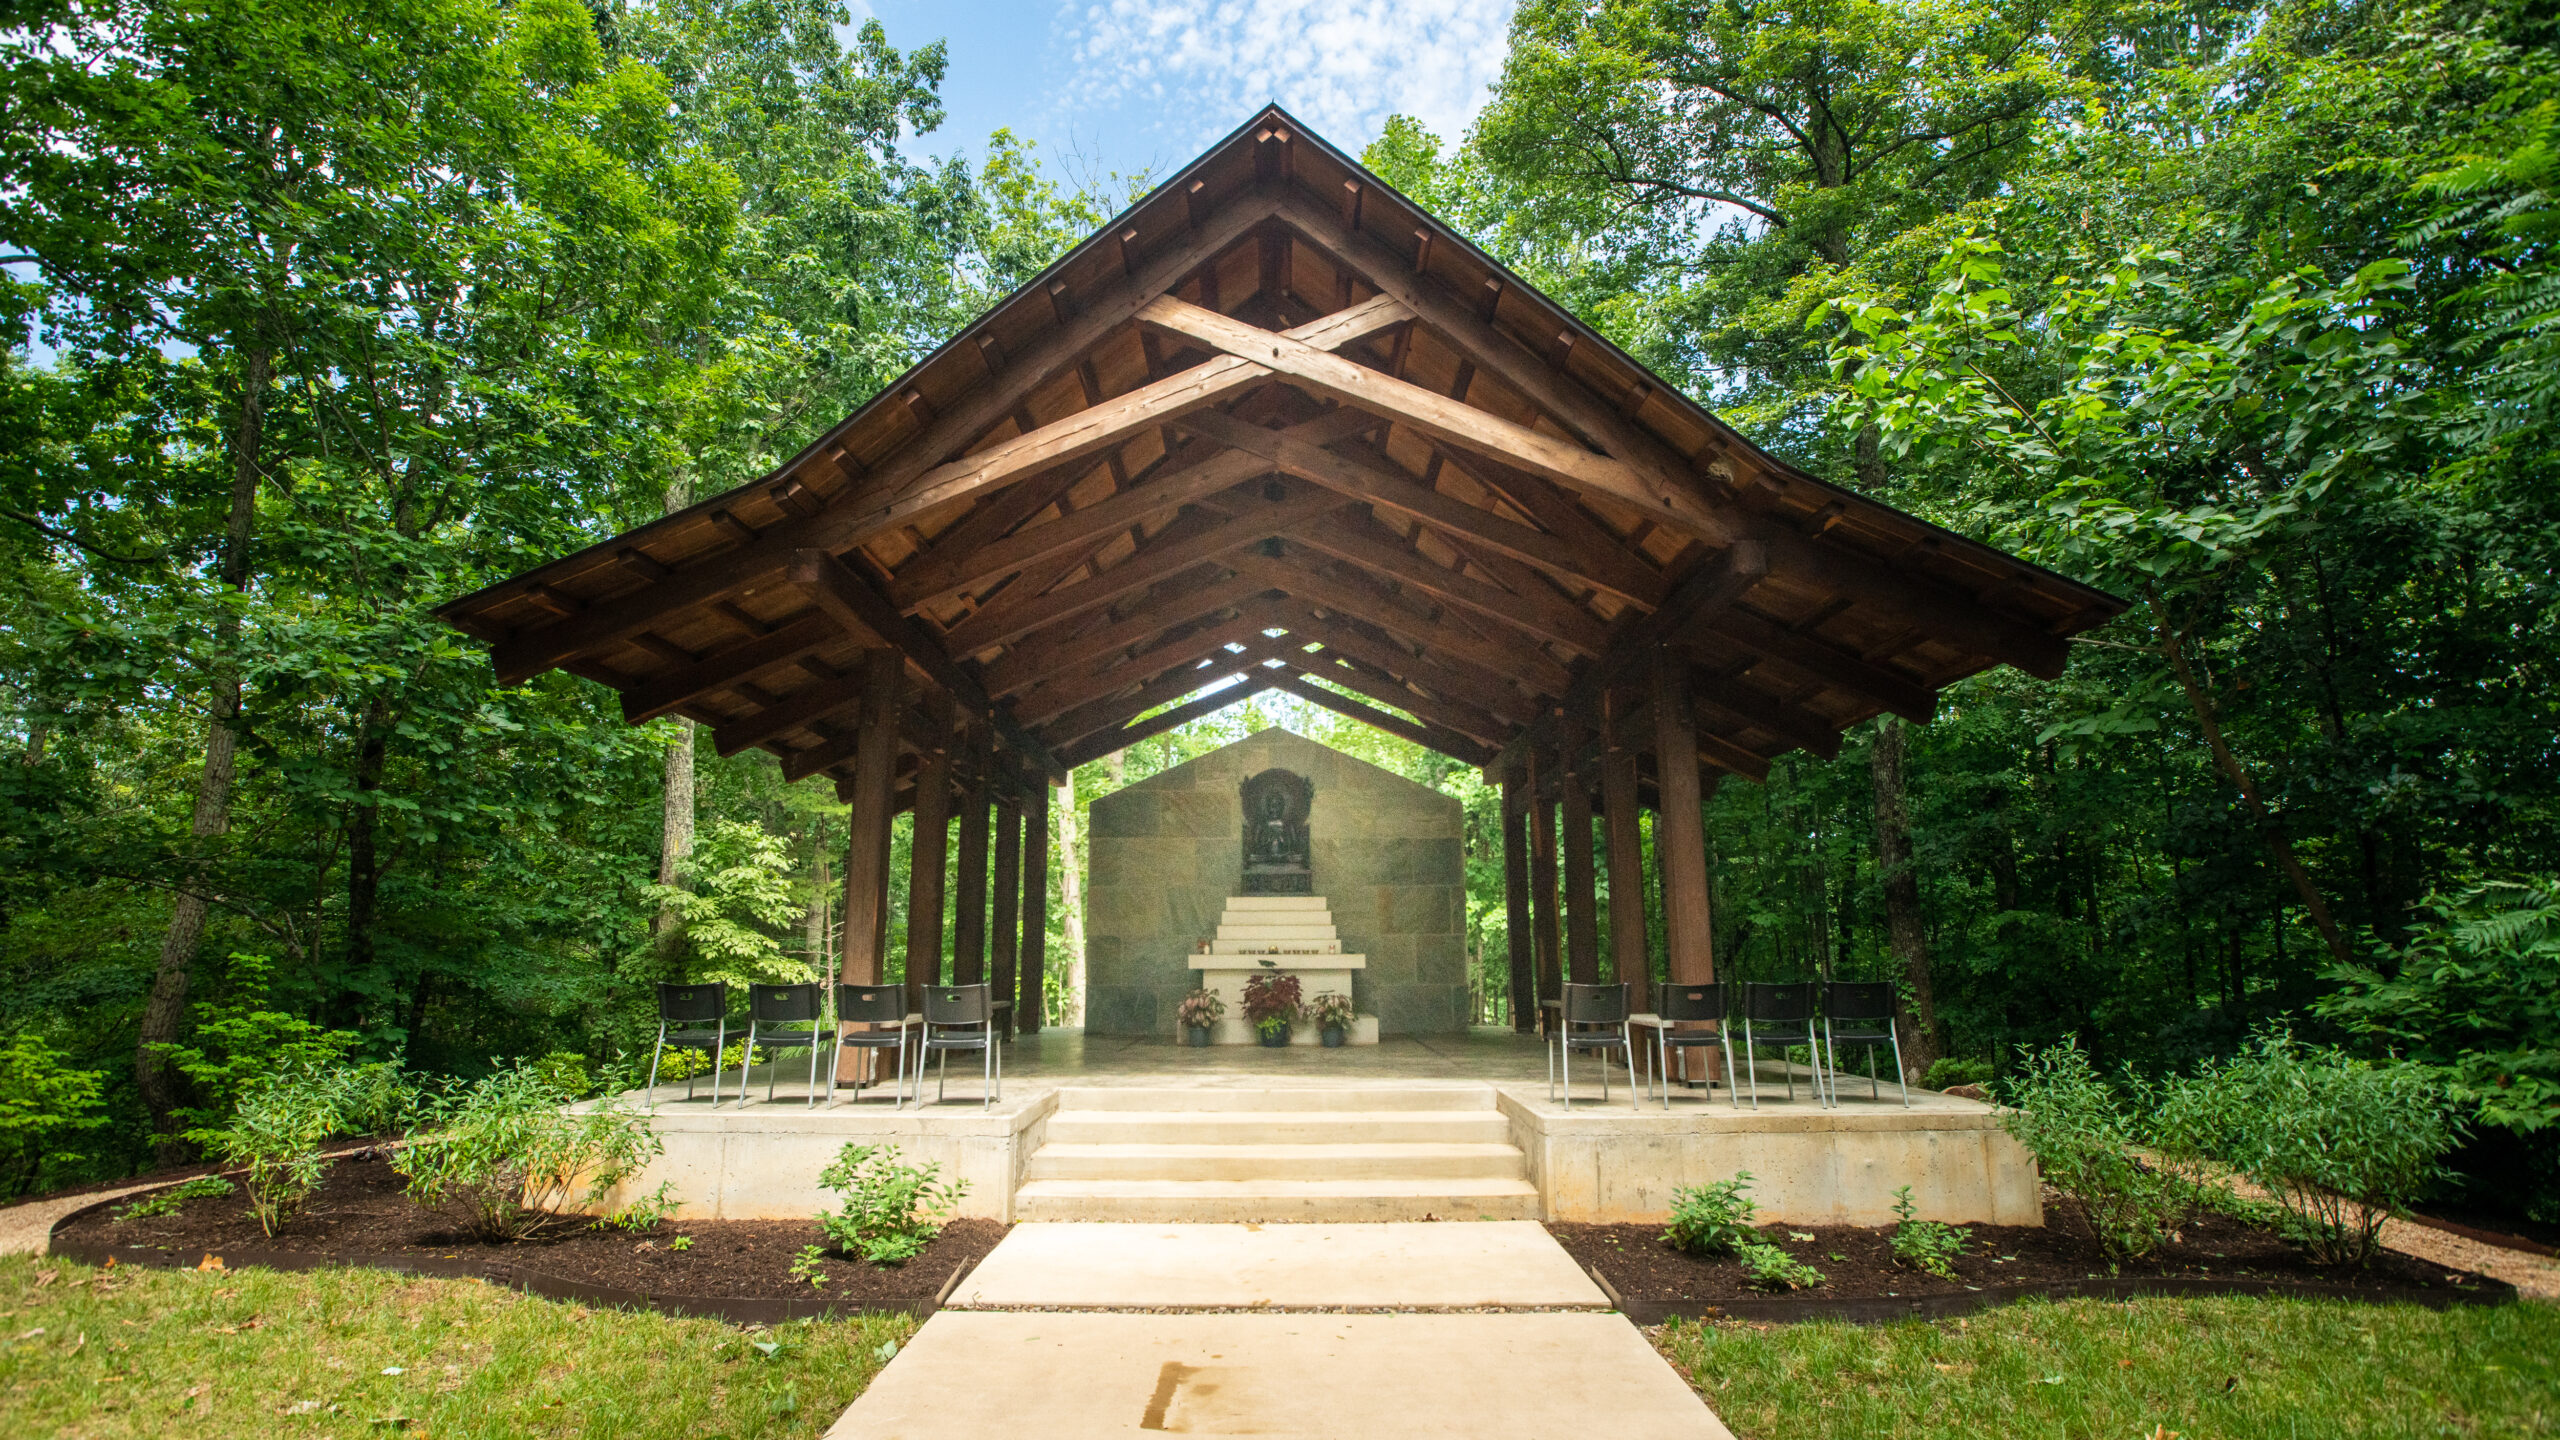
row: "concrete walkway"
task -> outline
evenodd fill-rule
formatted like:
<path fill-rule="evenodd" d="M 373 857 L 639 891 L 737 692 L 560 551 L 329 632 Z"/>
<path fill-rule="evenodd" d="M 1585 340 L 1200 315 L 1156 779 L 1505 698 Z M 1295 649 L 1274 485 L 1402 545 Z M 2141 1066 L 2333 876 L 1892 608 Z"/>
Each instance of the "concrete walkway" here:
<path fill-rule="evenodd" d="M 1530 1222 L 1319 1225 L 1022 1224 L 1014 1229 L 829 1431 L 829 1440 L 942 1440 L 1019 1435 L 1027 1424 L 1046 1440 L 1156 1433 L 1473 1440 L 1531 1440 L 1590 1428 L 1599 1415 L 1613 1440 L 1731 1440 L 1730 1433 L 1543 1230 Z"/>

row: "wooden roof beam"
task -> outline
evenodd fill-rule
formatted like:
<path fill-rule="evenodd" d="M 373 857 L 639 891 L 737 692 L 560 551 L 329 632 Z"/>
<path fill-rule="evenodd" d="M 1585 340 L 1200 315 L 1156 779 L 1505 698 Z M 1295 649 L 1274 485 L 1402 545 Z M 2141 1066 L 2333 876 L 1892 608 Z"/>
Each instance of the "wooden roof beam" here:
<path fill-rule="evenodd" d="M 1464 662 L 1515 676 L 1531 689 L 1549 694 L 1560 694 L 1570 682 L 1571 672 L 1542 649 L 1525 646 L 1506 646 L 1459 628 L 1411 599 L 1387 590 L 1373 574 L 1355 583 L 1326 574 L 1307 563 L 1310 557 L 1295 554 L 1285 559 L 1248 554 L 1232 557 L 1237 570 L 1274 589 L 1402 636 L 1452 662 Z"/>
<path fill-rule="evenodd" d="M 845 634 L 837 620 L 814 610 L 788 621 L 768 634 L 737 644 L 624 692 L 621 707 L 626 724 L 638 724 L 675 711 L 710 694 L 757 679 L 838 641 Z"/>
<path fill-rule="evenodd" d="M 1376 640 L 1356 630 L 1338 613 L 1332 618 L 1319 617 L 1308 602 L 1294 599 L 1281 608 L 1286 627 L 1343 654 L 1438 695 L 1461 701 L 1514 727 L 1534 720 L 1538 702 L 1480 668 L 1470 671 L 1448 666 L 1426 655 L 1418 655 L 1389 640 Z"/>
<path fill-rule="evenodd" d="M 1481 766 L 1493 756 L 1492 748 L 1449 730 L 1406 721 L 1293 675 L 1274 679 L 1270 686 L 1436 752 L 1447 754 L 1466 764 Z"/>
<path fill-rule="evenodd" d="M 1222 653 L 1166 673 L 1131 692 L 1108 696 L 1049 719 L 1045 724 L 1049 734 L 1062 743 L 1074 740 L 1237 675 L 1247 674 L 1271 660 L 1283 657 L 1298 641 L 1258 639 L 1239 653 Z"/>
<path fill-rule="evenodd" d="M 1228 645 L 1247 646 L 1265 638 L 1262 632 L 1272 624 L 1266 615 L 1247 614 L 1166 642 L 1113 667 L 1064 676 L 1059 683 L 1040 687 L 1024 696 L 1016 711 L 1028 724 L 1041 725 L 1084 704 L 1144 683 L 1179 667 L 1188 667 L 1223 656 Z"/>
<path fill-rule="evenodd" d="M 1321 645 L 1316 650 L 1287 657 L 1287 663 L 1303 677 L 1319 680 L 1411 714 L 1424 723 L 1481 742 L 1488 754 L 1497 750 L 1511 728 L 1457 702 L 1416 694 L 1395 677 L 1377 672 Z"/>
<path fill-rule="evenodd" d="M 1080 765 L 1201 718 L 1276 686 L 1280 677 L 1267 673 L 1247 677 L 1242 683 L 1117 729 L 1100 731 L 1062 747 L 1060 756 L 1071 766 Z"/>
<path fill-rule="evenodd" d="M 1377 535 L 1370 525 L 1334 524 L 1304 526 L 1289 533 L 1289 540 L 1376 573 L 1390 576 L 1517 631 L 1591 655 L 1598 655 L 1608 643 L 1604 624 L 1556 594 L 1516 593 L 1441 565 Z"/>
<path fill-rule="evenodd" d="M 1080 666 L 1108 662 L 1111 656 L 1153 639 L 1166 631 L 1244 603 L 1272 588 L 1260 577 L 1228 573 L 1224 567 L 1205 562 L 1188 573 L 1157 584 L 1120 618 L 1106 617 L 1083 629 L 1060 633 L 1036 633 L 1025 637 L 984 670 L 989 693 L 1007 697 Z"/>

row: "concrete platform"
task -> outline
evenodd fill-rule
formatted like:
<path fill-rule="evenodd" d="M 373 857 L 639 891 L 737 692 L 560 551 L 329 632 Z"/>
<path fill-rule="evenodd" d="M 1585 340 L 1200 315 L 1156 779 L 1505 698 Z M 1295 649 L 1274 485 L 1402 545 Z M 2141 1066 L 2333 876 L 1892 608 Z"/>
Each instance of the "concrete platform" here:
<path fill-rule="evenodd" d="M 1601 1313 L 1328 1315 L 1320 1314 L 1076 1314 L 944 1311 L 933 1316 L 828 1433 L 830 1440 L 943 1440 L 1035 1434 L 1047 1440 L 1168 1433 L 1417 1440 L 1538 1440 L 1599 1429 L 1615 1440 L 1729 1440 L 1731 1434 L 1622 1317 Z"/>
<path fill-rule="evenodd" d="M 1483 1309 L 1608 1309 L 1610 1304 L 1585 1272 L 1534 1222 L 1453 1224 L 1162 1225 L 1028 1223 L 1016 1226 L 963 1282 L 948 1304 L 960 1308 L 1129 1309 L 1338 1309 L 1416 1311 Z"/>

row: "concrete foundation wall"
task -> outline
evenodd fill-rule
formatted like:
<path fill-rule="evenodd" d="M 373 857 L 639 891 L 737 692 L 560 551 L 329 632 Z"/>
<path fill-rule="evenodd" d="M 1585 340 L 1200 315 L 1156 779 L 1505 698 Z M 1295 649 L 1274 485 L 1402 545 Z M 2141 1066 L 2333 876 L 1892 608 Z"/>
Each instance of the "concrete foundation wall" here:
<path fill-rule="evenodd" d="M 1751 1172 L 1750 1195 L 1765 1219 L 1805 1224 L 1890 1225 L 1898 1187 L 1910 1186 L 1919 1218 L 1957 1224 L 2041 1225 L 2040 1183 L 2032 1157 L 2000 1127 L 1997 1114 L 1932 1112 L 1785 1114 L 1720 1113 L 1668 1124 L 1665 1117 L 1590 1106 L 1565 1116 L 1505 1087 L 1498 1097 L 1551 1220 L 1594 1223 L 1657 1222 L 1669 1215 L 1674 1190 Z"/>
<path fill-rule="evenodd" d="M 1090 865 L 1086 895 L 1087 963 L 1086 1031 L 1095 1035 L 1164 1037 L 1174 1033 L 1176 1006 L 1197 980 L 1185 962 L 1195 943 L 1215 934 L 1226 899 L 1240 890 L 1243 818 L 1239 787 L 1247 777 L 1277 766 L 1308 777 L 1315 787 L 1309 827 L 1314 892 L 1326 898 L 1344 950 L 1367 955 L 1352 992 L 1359 1011 L 1377 1016 L 1381 1036 L 1457 1033 L 1467 1025 L 1462 809 L 1457 799 L 1275 727 L 1096 800 L 1091 808 Z"/>

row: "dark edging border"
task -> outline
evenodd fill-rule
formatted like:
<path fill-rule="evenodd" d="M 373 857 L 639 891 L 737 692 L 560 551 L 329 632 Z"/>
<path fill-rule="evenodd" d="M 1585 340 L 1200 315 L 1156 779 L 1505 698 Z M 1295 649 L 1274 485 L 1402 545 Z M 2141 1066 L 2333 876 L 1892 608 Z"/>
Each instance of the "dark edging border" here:
<path fill-rule="evenodd" d="M 331 1256 L 305 1252 L 234 1248 L 220 1255 L 224 1268 L 254 1267 L 289 1272 L 361 1267 L 433 1278 L 478 1279 L 546 1298 L 607 1308 L 645 1310 L 676 1316 L 717 1319 L 740 1325 L 775 1325 L 791 1321 L 844 1318 L 866 1313 L 903 1313 L 925 1320 L 938 1310 L 976 1262 L 962 1261 L 934 1297 L 862 1303 L 849 1299 L 693 1296 L 628 1290 L 554 1276 L 503 1261 L 394 1254 Z M 136 1251 L 56 1237 L 51 1238 L 47 1252 L 89 1264 L 189 1269 L 197 1265 L 176 1252 Z M 121 1197 L 69 1213 L 56 1221 L 54 1229 L 120 1201 Z"/>
<path fill-rule="evenodd" d="M 1812 1295 L 1753 1297 L 1718 1304 L 1690 1301 L 1627 1300 L 1596 1266 L 1587 1270 L 1620 1311 L 1638 1325 L 1654 1325 L 1669 1319 L 1733 1319 L 1788 1323 L 1835 1320 L 1858 1324 L 1959 1317 L 2028 1299 L 2254 1297 L 2338 1299 L 2377 1304 L 2406 1303 L 2441 1310 L 2457 1305 L 2495 1306 L 2515 1303 L 2519 1292 L 2509 1283 L 2484 1276 L 2464 1288 L 2370 1287 L 2185 1276 L 2114 1277 L 1990 1287 L 1972 1291 L 1907 1298 L 1834 1298 Z"/>

